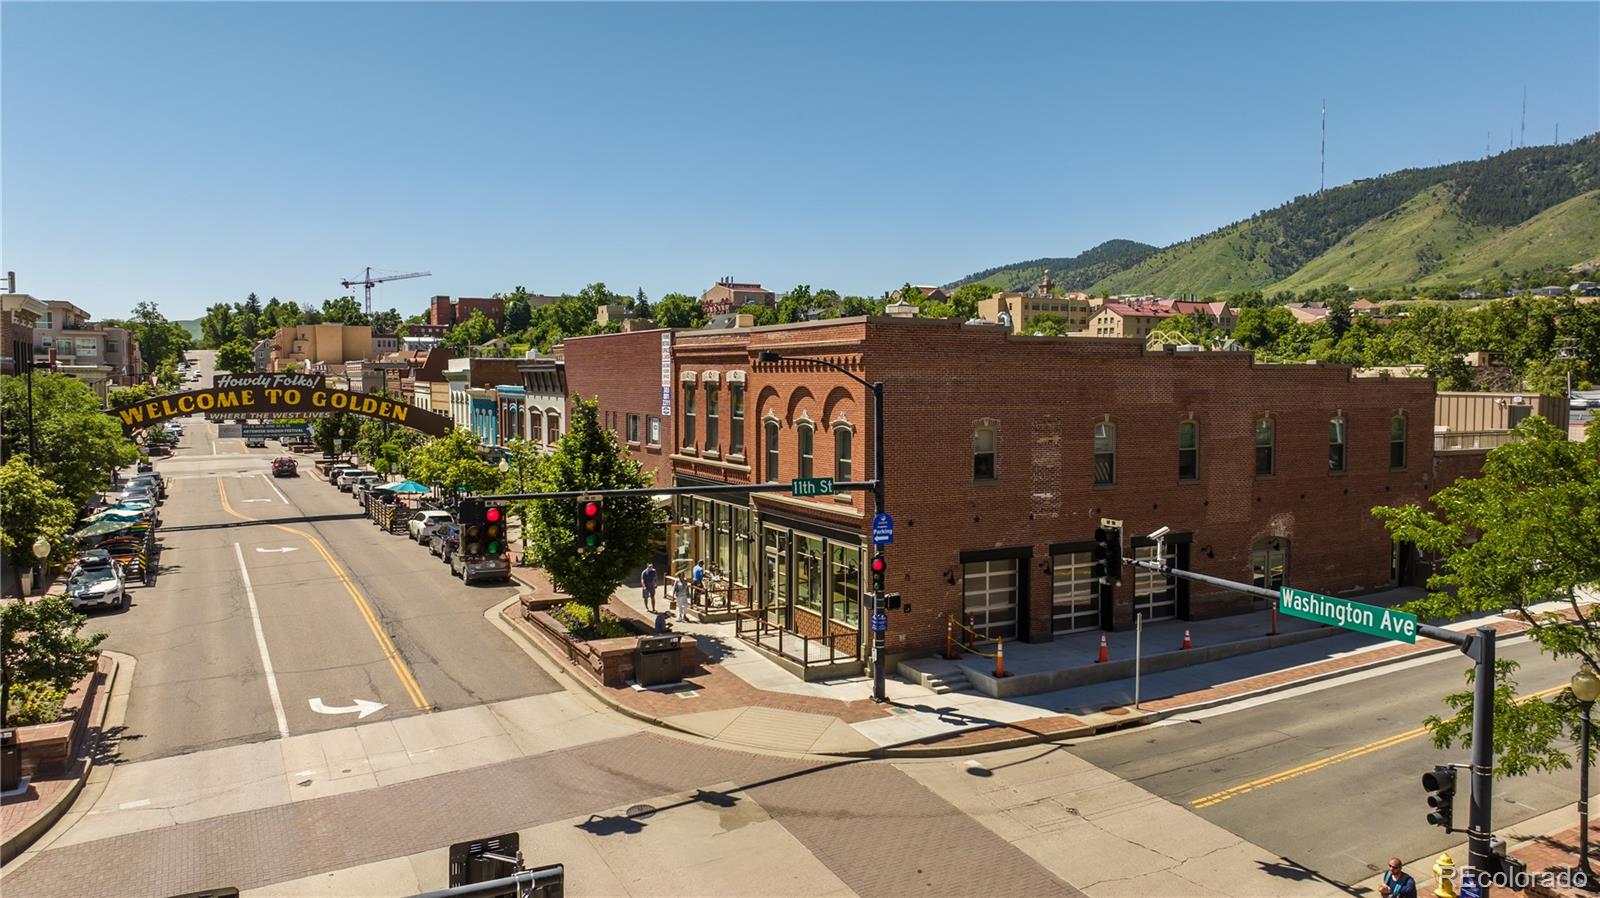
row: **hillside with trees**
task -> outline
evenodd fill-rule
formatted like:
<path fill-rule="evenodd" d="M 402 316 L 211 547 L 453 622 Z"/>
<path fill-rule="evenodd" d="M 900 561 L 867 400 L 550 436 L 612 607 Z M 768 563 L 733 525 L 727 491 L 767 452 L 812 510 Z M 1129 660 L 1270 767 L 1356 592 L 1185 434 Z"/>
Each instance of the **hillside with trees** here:
<path fill-rule="evenodd" d="M 1422 282 L 1470 281 L 1492 272 L 1511 274 L 1573 264 L 1594 257 L 1600 242 L 1600 219 L 1589 204 L 1572 201 L 1600 189 L 1600 135 L 1591 135 L 1571 143 L 1511 150 L 1482 160 L 1403 170 L 1299 197 L 1283 205 L 1153 253 L 1140 253 L 1130 241 L 1113 241 L 1089 252 L 1112 246 L 1112 259 L 1094 259 L 1090 264 L 1121 266 L 1084 288 L 1060 274 L 1071 264 L 1084 271 L 1083 257 L 1023 262 L 979 272 L 957 283 L 984 282 L 1002 290 L 1034 285 L 1048 262 L 1056 282 L 1100 294 L 1138 293 L 1209 295 L 1255 289 L 1302 289 L 1336 283 L 1365 290 Z"/>
<path fill-rule="evenodd" d="M 1084 290 L 1096 282 L 1133 266 L 1159 251 L 1157 247 L 1131 240 L 1113 239 L 1075 256 L 1036 259 L 979 271 L 944 286 L 946 290 L 969 284 L 983 284 L 997 291 L 1025 291 L 1039 284 L 1046 269 L 1050 270 L 1053 284 L 1070 291 Z"/>

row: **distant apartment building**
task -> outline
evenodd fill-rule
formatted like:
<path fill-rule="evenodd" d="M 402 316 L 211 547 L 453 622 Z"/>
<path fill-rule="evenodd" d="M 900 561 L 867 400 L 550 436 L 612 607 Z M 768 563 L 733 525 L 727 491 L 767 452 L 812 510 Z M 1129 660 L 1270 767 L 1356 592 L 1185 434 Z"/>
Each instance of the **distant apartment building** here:
<path fill-rule="evenodd" d="M 746 305 L 755 305 L 771 307 L 776 306 L 776 294 L 757 283 L 746 283 L 736 282 L 731 278 L 722 278 L 712 287 L 702 293 L 700 300 L 702 307 L 708 315 L 716 315 L 728 313 Z"/>
<path fill-rule="evenodd" d="M 267 371 L 271 362 L 271 348 L 272 342 L 270 338 L 264 338 L 257 341 L 252 348 L 254 370 L 263 372 Z"/>
<path fill-rule="evenodd" d="M 368 357 L 378 359 L 395 352 L 399 351 L 401 347 L 399 337 L 394 334 L 381 334 L 373 333 L 371 349 Z"/>
<path fill-rule="evenodd" d="M 301 324 L 291 327 L 279 328 L 271 338 L 268 372 L 280 372 L 292 364 L 309 371 L 322 370 L 322 366 L 343 365 L 348 361 L 370 359 L 373 343 L 370 325 Z"/>
<path fill-rule="evenodd" d="M 1044 314 L 1063 318 L 1067 332 L 1082 331 L 1088 328 L 1090 320 L 1098 312 L 1101 301 L 1081 292 L 1071 292 L 1056 296 L 1052 291 L 1051 273 L 1046 269 L 1041 283 L 1029 292 L 999 292 L 978 303 L 978 317 L 987 321 L 1009 324 L 1013 334 L 1028 333 L 1036 319 Z"/>
<path fill-rule="evenodd" d="M 0 297 L 0 342 L 4 355 L 0 359 L 0 374 L 12 375 L 24 372 L 33 358 L 35 340 L 34 331 L 49 309 L 45 303 L 27 294 L 9 294 Z"/>
<path fill-rule="evenodd" d="M 1211 323 L 1227 334 L 1232 335 L 1237 321 L 1237 310 L 1220 301 L 1208 302 L 1174 301 L 1172 304 L 1174 309 L 1181 314 L 1203 316 L 1210 319 Z"/>
<path fill-rule="evenodd" d="M 422 323 L 409 323 L 404 326 L 406 333 L 400 340 L 405 349 L 426 349 L 438 345 L 447 334 L 449 327 L 444 325 L 437 325 Z"/>
<path fill-rule="evenodd" d="M 484 298 L 461 297 L 453 300 L 448 296 L 435 296 L 430 300 L 428 324 L 447 329 L 471 318 L 474 312 L 480 312 L 494 324 L 496 331 L 500 330 L 504 323 L 504 300 L 498 297 Z"/>
<path fill-rule="evenodd" d="M 1086 336 L 1146 338 L 1166 321 L 1180 314 L 1173 304 L 1159 301 L 1131 300 L 1126 302 L 1107 301 L 1090 320 L 1087 329 L 1081 333 Z"/>
<path fill-rule="evenodd" d="M 140 380 L 144 372 L 137 344 L 128 329 L 94 322 L 88 312 L 68 301 L 50 300 L 45 303 L 46 309 L 33 328 L 33 358 L 36 365 L 53 364 L 55 370 L 85 382 L 103 397 L 111 386 L 126 386 Z"/>

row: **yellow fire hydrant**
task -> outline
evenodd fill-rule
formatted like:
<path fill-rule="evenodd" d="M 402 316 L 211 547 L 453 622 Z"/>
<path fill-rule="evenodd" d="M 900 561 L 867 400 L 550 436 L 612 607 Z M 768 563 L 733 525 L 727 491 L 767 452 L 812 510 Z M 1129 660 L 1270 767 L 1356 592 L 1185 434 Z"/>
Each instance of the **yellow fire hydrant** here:
<path fill-rule="evenodd" d="M 1455 863 L 1448 854 L 1444 853 L 1439 856 L 1432 868 L 1437 884 L 1433 893 L 1436 898 L 1458 898 L 1458 894 L 1455 888 L 1457 875 Z"/>

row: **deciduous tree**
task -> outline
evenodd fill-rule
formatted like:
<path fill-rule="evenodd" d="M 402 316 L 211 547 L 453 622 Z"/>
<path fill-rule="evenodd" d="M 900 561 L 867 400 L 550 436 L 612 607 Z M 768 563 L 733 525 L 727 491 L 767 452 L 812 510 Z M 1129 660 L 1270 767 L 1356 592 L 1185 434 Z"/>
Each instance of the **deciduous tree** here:
<path fill-rule="evenodd" d="M 33 423 L 38 456 L 32 460 L 42 475 L 59 486 L 61 494 L 79 508 L 108 482 L 111 469 L 131 464 L 139 458 L 135 445 L 124 435 L 120 422 L 104 412 L 99 399 L 86 384 L 62 374 L 35 374 L 33 378 Z M 0 441 L 6 458 L 29 453 L 27 379 L 19 376 L 0 377 L 0 407 L 4 407 L 0 425 Z"/>
<path fill-rule="evenodd" d="M 447 435 L 430 439 L 411 449 L 408 456 L 406 468 L 411 478 L 441 490 L 446 497 L 452 499 L 460 492 L 487 492 L 496 488 L 500 481 L 500 471 L 484 461 L 479 452 L 479 448 L 469 433 L 458 428 Z"/>
<path fill-rule="evenodd" d="M 241 337 L 220 347 L 216 357 L 216 366 L 221 370 L 236 374 L 249 373 L 255 371 L 255 357 L 252 343 Z"/>
<path fill-rule="evenodd" d="M 98 646 L 107 634 L 79 635 L 88 618 L 73 610 L 65 596 L 56 595 L 29 602 L 17 602 L 0 607 L 0 661 L 4 664 L 0 677 L 0 709 L 5 720 L 9 719 L 12 682 L 43 684 L 60 691 L 68 690 L 75 681 L 93 670 L 98 656 Z"/>
<path fill-rule="evenodd" d="M 697 298 L 681 293 L 669 293 L 662 297 L 654 306 L 657 324 L 662 327 L 687 328 L 701 327 L 705 322 L 706 318 L 704 310 Z"/>

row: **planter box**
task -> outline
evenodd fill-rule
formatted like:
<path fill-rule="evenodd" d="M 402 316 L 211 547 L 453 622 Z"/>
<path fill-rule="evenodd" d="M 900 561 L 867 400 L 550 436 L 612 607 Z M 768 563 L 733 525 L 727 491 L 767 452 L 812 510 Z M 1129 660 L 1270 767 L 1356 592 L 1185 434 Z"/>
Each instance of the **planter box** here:
<path fill-rule="evenodd" d="M 524 616 L 541 636 L 575 665 L 584 670 L 602 684 L 609 687 L 622 687 L 635 678 L 635 664 L 639 635 L 648 635 L 654 631 L 631 616 L 621 618 L 636 630 L 643 630 L 638 635 L 592 640 L 575 639 L 563 624 L 547 611 L 530 609 L 524 603 Z M 698 650 L 693 638 L 685 638 L 679 647 L 679 670 L 694 670 L 698 662 Z M 546 606 L 563 605 L 564 601 L 550 602 Z"/>
<path fill-rule="evenodd" d="M 96 691 L 104 681 L 111 662 L 102 656 L 95 670 L 75 683 L 65 700 L 61 719 L 51 723 L 16 728 L 21 757 L 22 774 L 27 775 L 44 775 L 64 772 L 79 754 L 87 729 L 87 719 Z"/>

